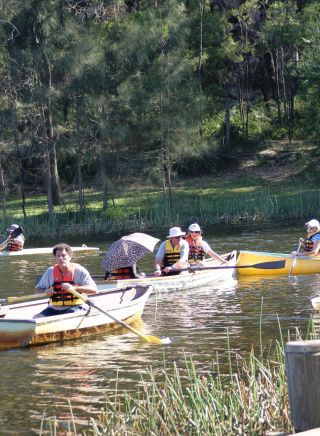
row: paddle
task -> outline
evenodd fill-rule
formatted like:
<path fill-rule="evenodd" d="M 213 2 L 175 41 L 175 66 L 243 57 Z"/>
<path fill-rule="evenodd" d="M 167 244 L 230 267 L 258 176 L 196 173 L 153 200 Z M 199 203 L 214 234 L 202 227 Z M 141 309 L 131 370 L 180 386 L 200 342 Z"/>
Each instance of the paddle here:
<path fill-rule="evenodd" d="M 302 241 L 300 238 L 297 250 L 293 260 L 292 265 L 288 274 L 288 276 L 291 276 L 291 274 L 296 264 L 297 260 L 297 256 L 301 246 L 302 242 Z"/>
<path fill-rule="evenodd" d="M 6 303 L 10 304 L 13 303 L 26 301 L 35 299 L 44 298 L 50 298 L 44 293 L 39 293 L 37 294 L 32 294 L 18 297 L 14 296 L 9 297 L 0 299 L 0 303 Z"/>
<path fill-rule="evenodd" d="M 233 268 L 237 269 L 244 268 L 268 269 L 280 269 L 284 268 L 285 264 L 285 260 L 281 260 L 279 261 L 275 261 L 265 262 L 248 265 L 223 266 L 203 267 L 191 267 L 184 269 L 179 270 L 182 271 L 199 271 L 203 270 L 220 269 L 229 269 Z"/>
<path fill-rule="evenodd" d="M 68 289 L 68 291 L 78 298 L 86 302 L 88 305 L 93 307 L 123 327 L 128 329 L 135 334 L 141 339 L 147 342 L 157 344 L 170 344 L 171 342 L 170 338 L 159 338 L 155 336 L 147 335 L 144 334 L 117 318 L 112 315 L 108 312 L 104 310 L 100 307 L 93 303 L 86 294 L 81 294 L 75 290 Z"/>
<path fill-rule="evenodd" d="M 205 270 L 228 269 L 252 268 L 261 269 L 281 269 L 285 267 L 285 260 L 282 260 L 278 261 L 274 261 L 258 263 L 250 265 L 239 265 L 229 266 L 231 265 L 223 266 L 208 266 L 210 267 L 202 266 L 190 267 L 177 270 L 179 272 L 184 271 L 188 271 L 192 272 Z M 94 279 L 103 279 L 105 275 L 92 275 L 93 280 Z M 136 279 L 131 279 L 134 280 L 138 280 Z"/>

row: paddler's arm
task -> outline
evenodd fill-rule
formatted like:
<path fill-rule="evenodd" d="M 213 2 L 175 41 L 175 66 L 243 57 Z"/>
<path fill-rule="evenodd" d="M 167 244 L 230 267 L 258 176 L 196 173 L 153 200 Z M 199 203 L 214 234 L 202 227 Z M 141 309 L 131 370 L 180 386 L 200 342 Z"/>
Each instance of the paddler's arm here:
<path fill-rule="evenodd" d="M 39 292 L 41 292 L 45 293 L 48 297 L 52 296 L 54 291 L 53 290 L 52 286 L 53 282 L 53 267 L 49 267 L 43 275 L 36 285 L 35 289 Z"/>
<path fill-rule="evenodd" d="M 210 257 L 215 259 L 221 261 L 222 264 L 227 264 L 227 261 L 226 261 L 220 256 L 215 252 L 213 250 L 209 250 L 207 253 Z"/>
<path fill-rule="evenodd" d="M 96 287 L 88 285 L 73 285 L 69 283 L 62 283 L 61 285 L 61 289 L 67 291 L 74 290 L 80 293 L 91 294 L 95 294 L 97 291 Z"/>
<path fill-rule="evenodd" d="M 316 240 L 318 241 L 314 241 L 314 246 L 312 251 L 308 252 L 299 253 L 301 257 L 302 256 L 306 256 L 311 257 L 319 256 L 320 252 L 320 240 Z"/>
<path fill-rule="evenodd" d="M 165 253 L 165 246 L 166 242 L 165 241 L 161 243 L 157 252 L 155 260 L 155 269 L 154 276 L 161 276 L 162 272 L 161 273 L 161 269 L 163 265 L 163 260 Z"/>
<path fill-rule="evenodd" d="M 227 264 L 227 261 L 225 260 L 219 255 L 214 251 L 212 249 L 209 244 L 205 241 L 202 241 L 201 243 L 202 249 L 203 247 L 204 252 L 212 258 L 218 260 L 223 264 Z"/>
<path fill-rule="evenodd" d="M 4 250 L 7 246 L 8 244 L 7 243 L 8 239 L 4 241 L 0 244 L 0 250 Z"/>

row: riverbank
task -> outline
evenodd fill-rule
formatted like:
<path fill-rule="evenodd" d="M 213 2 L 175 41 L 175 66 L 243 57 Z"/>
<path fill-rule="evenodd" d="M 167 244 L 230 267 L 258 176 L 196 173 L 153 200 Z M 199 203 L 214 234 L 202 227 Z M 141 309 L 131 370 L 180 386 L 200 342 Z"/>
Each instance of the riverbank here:
<path fill-rule="evenodd" d="M 29 195 L 26 200 L 26 216 L 23 216 L 20 200 L 16 198 L 8 201 L 6 217 L 3 221 L 3 228 L 12 222 L 17 222 L 24 227 L 28 238 L 87 237 L 98 237 L 114 233 L 119 234 L 134 231 L 150 231 L 177 225 L 184 227 L 195 221 L 199 222 L 203 225 L 214 224 L 227 224 L 252 223 L 272 221 L 293 221 L 317 217 L 320 209 L 320 192 L 317 183 L 310 183 L 311 175 L 307 172 L 308 161 L 307 157 L 308 149 L 304 149 L 303 154 L 298 146 L 288 149 L 288 145 L 276 147 L 273 142 L 272 147 L 266 146 L 255 154 L 242 156 L 242 160 L 233 165 L 234 155 L 230 162 L 229 171 L 217 172 L 214 175 L 184 179 L 176 177 L 173 182 L 171 197 L 164 194 L 161 188 L 146 181 L 142 184 L 139 180 L 123 182 L 114 187 L 113 198 L 107 209 L 103 209 L 101 191 L 92 188 L 85 190 L 85 211 L 80 214 L 77 202 L 77 192 L 69 189 L 64 192 L 62 205 L 55 207 L 54 215 L 48 216 L 46 196 L 40 195 Z"/>

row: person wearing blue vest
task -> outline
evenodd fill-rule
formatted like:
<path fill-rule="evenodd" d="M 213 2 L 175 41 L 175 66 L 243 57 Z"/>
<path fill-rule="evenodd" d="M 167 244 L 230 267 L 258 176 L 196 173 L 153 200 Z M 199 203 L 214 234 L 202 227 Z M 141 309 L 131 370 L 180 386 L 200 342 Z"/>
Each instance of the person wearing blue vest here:
<path fill-rule="evenodd" d="M 304 246 L 304 251 L 298 252 L 295 251 L 291 253 L 294 256 L 320 256 L 320 225 L 319 221 L 315 219 L 312 219 L 305 223 L 307 227 L 307 235 L 306 239 L 300 238 L 299 242 Z"/>
<path fill-rule="evenodd" d="M 160 246 L 156 255 L 155 264 L 155 270 L 154 275 L 156 276 L 178 274 L 180 270 L 189 266 L 188 260 L 189 252 L 189 245 L 187 241 L 183 238 L 186 233 L 181 231 L 181 227 L 174 227 L 170 229 L 166 241 L 162 242 Z"/>

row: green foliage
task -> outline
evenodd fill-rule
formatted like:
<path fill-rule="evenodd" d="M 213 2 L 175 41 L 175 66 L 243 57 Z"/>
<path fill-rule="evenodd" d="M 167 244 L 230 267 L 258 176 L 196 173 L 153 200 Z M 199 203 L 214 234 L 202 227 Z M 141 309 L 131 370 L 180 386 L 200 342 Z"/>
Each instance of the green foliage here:
<path fill-rule="evenodd" d="M 110 201 L 114 182 L 140 176 L 156 179 L 164 186 L 171 185 L 177 171 L 193 159 L 201 166 L 214 170 L 221 144 L 225 144 L 227 154 L 240 142 L 250 144 L 263 138 L 306 137 L 318 142 L 320 114 L 319 87 L 319 3 L 314 0 L 306 2 L 290 0 L 265 3 L 255 0 L 218 6 L 193 0 L 182 2 L 175 0 L 159 3 L 114 1 L 107 4 L 96 1 L 72 6 L 70 2 L 48 2 L 44 0 L 29 0 L 22 2 L 8 1 L 3 4 L 0 26 L 0 128 L 0 143 L 6 189 L 10 191 L 19 186 L 20 191 L 42 189 L 47 172 L 44 143 L 56 147 L 61 184 L 81 190 L 81 182 L 89 185 L 100 184 L 102 195 Z M 18 165 L 10 163 L 13 152 Z M 228 126 L 231 144 L 226 144 L 227 136 Z M 230 101 L 230 119 L 226 112 Z"/>

